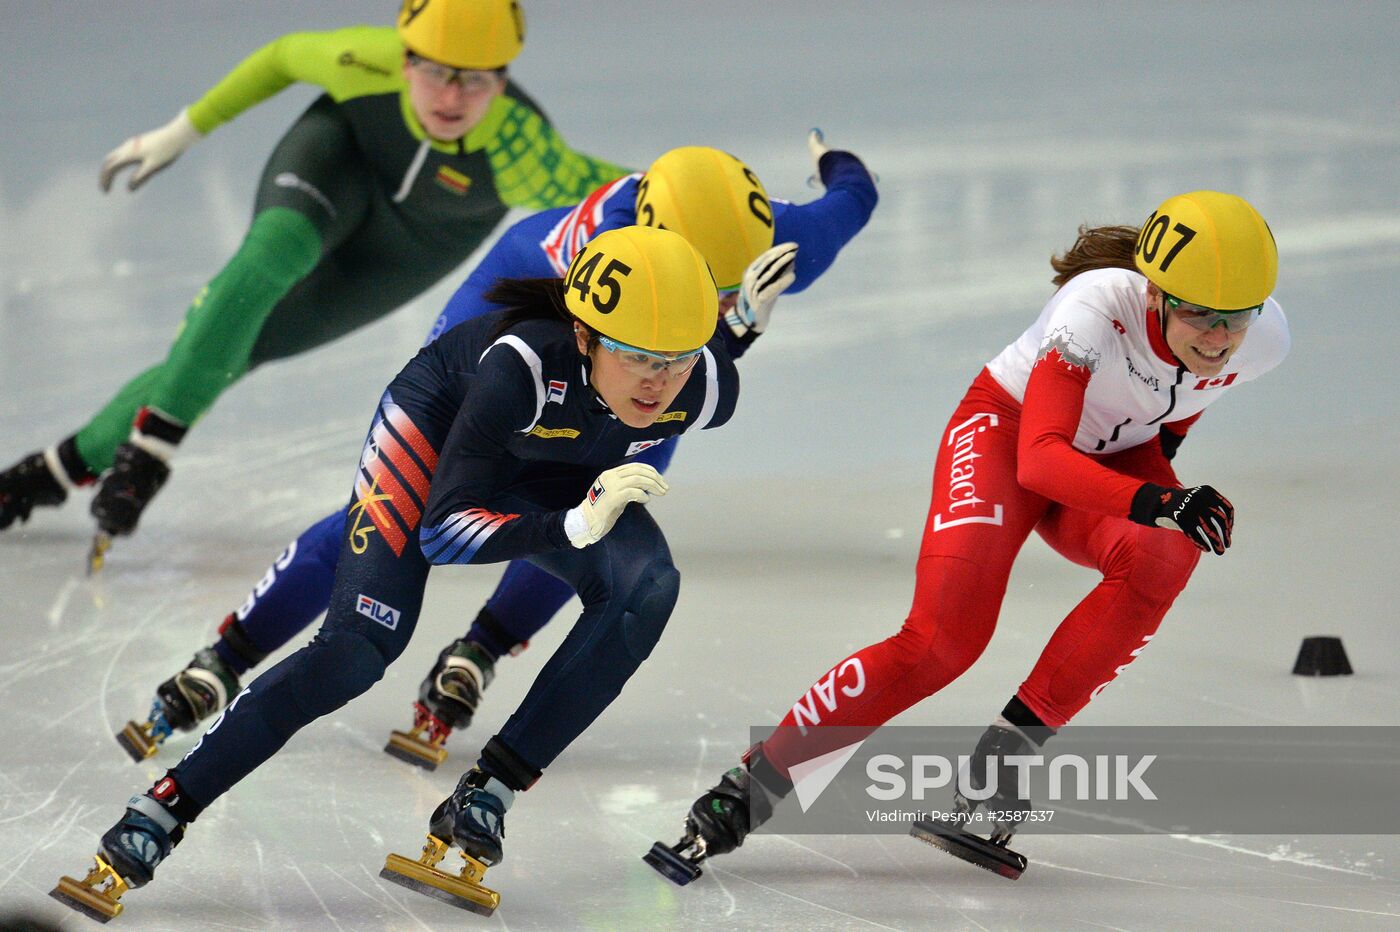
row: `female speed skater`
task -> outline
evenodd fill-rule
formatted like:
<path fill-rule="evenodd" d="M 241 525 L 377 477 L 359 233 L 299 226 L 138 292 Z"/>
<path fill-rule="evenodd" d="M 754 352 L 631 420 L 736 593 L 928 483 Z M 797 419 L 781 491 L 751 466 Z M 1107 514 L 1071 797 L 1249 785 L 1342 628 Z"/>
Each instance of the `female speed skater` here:
<path fill-rule="evenodd" d="M 392 879 L 444 892 L 468 908 L 494 909 L 497 895 L 476 883 L 485 867 L 501 861 L 504 812 L 616 697 L 659 640 L 677 599 L 680 579 L 661 531 L 642 504 L 669 489 L 655 468 L 635 461 L 636 451 L 676 435 L 722 426 L 734 413 L 739 387 L 728 329 L 716 329 L 717 291 L 706 261 L 678 232 L 632 225 L 596 236 L 575 255 L 563 277 L 502 280 L 487 296 L 505 310 L 462 323 L 423 348 L 387 386 L 361 455 L 327 619 L 312 642 L 256 679 L 228 706 L 188 755 L 149 790 L 132 798 L 119 821 L 102 837 L 96 867 L 83 882 L 64 877 L 54 894 L 70 906 L 100 917 L 116 915 L 125 888 L 144 886 L 201 812 L 272 755 L 299 729 L 369 689 L 405 648 L 414 630 L 431 566 L 528 559 L 570 583 L 583 602 L 583 613 L 514 713 L 431 818 L 430 831 L 441 852 L 454 843 L 469 860 L 473 880 L 446 875 L 425 864 L 418 873 L 391 872 Z"/>
<path fill-rule="evenodd" d="M 865 225 L 878 200 L 874 183 L 862 162 L 849 151 L 828 149 L 816 131 L 808 139 L 817 172 L 826 189 L 822 197 L 802 205 L 768 199 L 755 174 L 745 164 L 712 148 L 690 147 L 672 150 L 655 161 L 647 171 L 604 186 L 574 208 L 545 211 L 511 227 L 456 292 L 428 337 L 429 341 L 459 322 L 498 309 L 485 296 L 497 278 L 561 275 L 578 249 L 601 232 L 635 223 L 656 224 L 682 233 L 706 256 L 721 287 L 720 307 L 732 334 L 743 344 L 763 330 L 780 294 L 800 292 L 828 269 L 840 249 Z M 188 666 L 160 685 L 146 721 L 128 723 L 116 737 L 137 762 L 151 756 L 173 731 L 188 731 L 218 712 L 238 693 L 240 676 L 313 622 L 328 606 L 345 515 L 343 508 L 304 531 L 273 563 L 238 610 L 223 619 L 216 642 L 198 652 Z M 469 723 L 500 657 L 518 651 L 573 595 L 568 585 L 525 561 L 514 561 L 467 633 L 447 645 L 420 687 L 413 730 L 393 733 L 386 751 L 431 770 L 444 760 L 447 734 Z M 640 459 L 664 473 L 676 445 L 673 440 L 640 453 Z"/>
<path fill-rule="evenodd" d="M 913 608 L 898 633 L 842 659 L 793 705 L 777 729 L 693 805 L 680 843 L 654 846 L 646 860 L 679 884 L 696 877 L 703 858 L 731 851 L 772 814 L 772 805 L 792 788 L 791 767 L 828 751 L 822 725 L 873 729 L 954 681 L 976 661 L 992 636 L 1013 561 L 1033 529 L 1069 561 L 1102 572 L 1102 580 L 1057 627 L 1031 672 L 976 746 L 970 786 L 985 790 L 984 758 L 1033 753 L 1142 652 L 1204 553 L 1223 554 L 1230 545 L 1235 508 L 1216 488 L 1179 482 L 1169 459 L 1207 405 L 1280 364 L 1291 342 L 1283 311 L 1271 297 L 1277 275 L 1277 252 L 1269 227 L 1254 208 L 1238 196 L 1198 190 L 1167 199 L 1140 227 L 1083 228 L 1071 250 L 1052 261 L 1058 289 L 1032 325 L 979 373 L 943 432 L 934 469 L 932 499 L 919 553 Z M 1005 847 L 1018 823 L 997 821 L 991 840 L 919 822 L 915 835 L 1006 876 L 1018 876 L 1026 861 Z M 993 810 L 1021 810 L 1013 774 L 986 805 Z M 957 806 L 970 816 L 980 803 L 959 796 Z"/>
<path fill-rule="evenodd" d="M 515 0 L 416 0 L 404 3 L 395 28 L 360 26 L 328 32 L 288 34 L 256 51 L 166 126 L 134 137 L 111 152 L 103 163 L 99 181 L 105 191 L 122 171 L 134 166 L 127 187 L 133 191 L 217 127 L 297 81 L 317 85 L 325 91 L 285 133 L 262 169 L 250 228 L 235 255 L 195 298 L 165 359 L 133 378 L 78 432 L 0 472 L 0 530 L 28 517 L 35 506 L 60 506 L 75 487 L 101 482 L 91 506 L 99 529 L 92 555 L 96 569 L 113 535 L 132 534 L 142 513 L 167 480 L 174 451 L 195 421 L 212 407 L 220 394 L 253 367 L 309 351 L 375 321 L 417 297 L 463 262 L 495 230 L 512 206 L 540 209 L 573 204 L 604 182 L 629 170 L 576 152 L 554 131 L 536 103 L 507 78 L 506 68 L 522 49 L 525 25 Z"/>

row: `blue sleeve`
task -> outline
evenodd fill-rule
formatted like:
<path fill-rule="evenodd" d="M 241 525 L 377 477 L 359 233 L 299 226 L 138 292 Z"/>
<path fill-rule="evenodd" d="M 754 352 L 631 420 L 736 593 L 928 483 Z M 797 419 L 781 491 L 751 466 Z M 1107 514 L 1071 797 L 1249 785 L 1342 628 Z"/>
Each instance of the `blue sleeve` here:
<path fill-rule="evenodd" d="M 822 155 L 818 171 L 827 191 L 823 196 L 807 204 L 796 205 L 780 201 L 774 203 L 775 222 L 774 243 L 796 242 L 799 246 L 796 262 L 796 281 L 785 292 L 789 295 L 804 290 L 830 267 L 837 254 L 865 225 L 875 208 L 878 198 L 873 178 L 858 157 L 847 151 L 833 150 Z"/>
<path fill-rule="evenodd" d="M 508 229 L 481 260 L 449 300 L 424 341 L 424 345 L 430 344 L 449 329 L 465 321 L 499 309 L 497 305 L 486 300 L 484 295 L 497 280 L 504 278 L 556 277 L 540 245 L 549 232 L 572 208 L 562 207 L 536 213 L 519 221 Z"/>

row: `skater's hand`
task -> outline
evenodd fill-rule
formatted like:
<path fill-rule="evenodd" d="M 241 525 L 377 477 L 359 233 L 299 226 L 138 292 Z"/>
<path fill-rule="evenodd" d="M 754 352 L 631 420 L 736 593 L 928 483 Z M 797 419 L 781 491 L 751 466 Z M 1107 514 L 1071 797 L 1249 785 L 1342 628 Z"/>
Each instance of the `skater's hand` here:
<path fill-rule="evenodd" d="M 131 165 L 137 166 L 127 182 L 127 190 L 134 191 L 154 174 L 170 164 L 202 136 L 188 117 L 187 110 L 182 109 L 178 115 L 165 126 L 130 138 L 107 154 L 100 169 L 99 180 L 102 191 L 109 192 L 114 177 L 124 168 Z"/>
<path fill-rule="evenodd" d="M 1129 518 L 1141 524 L 1178 530 L 1202 551 L 1223 554 L 1230 545 L 1234 515 L 1232 503 L 1211 486 L 1203 485 L 1187 489 L 1166 487 L 1146 482 L 1134 496 Z"/>
<path fill-rule="evenodd" d="M 812 128 L 807 139 L 809 151 L 813 160 L 814 171 L 819 177 L 821 156 L 830 151 L 830 147 L 825 144 L 824 134 L 820 128 Z"/>
<path fill-rule="evenodd" d="M 737 338 L 742 338 L 751 333 L 760 334 L 765 330 L 777 299 L 795 280 L 795 263 L 798 247 L 797 243 L 789 242 L 776 245 L 758 256 L 748 267 L 744 275 L 735 304 L 725 313 L 725 320 Z"/>
<path fill-rule="evenodd" d="M 629 463 L 605 471 L 600 474 L 579 506 L 568 511 L 565 518 L 565 530 L 572 545 L 580 549 L 598 542 L 611 530 L 627 505 L 632 502 L 644 503 L 651 497 L 665 495 L 669 487 L 654 467 L 644 463 Z"/>

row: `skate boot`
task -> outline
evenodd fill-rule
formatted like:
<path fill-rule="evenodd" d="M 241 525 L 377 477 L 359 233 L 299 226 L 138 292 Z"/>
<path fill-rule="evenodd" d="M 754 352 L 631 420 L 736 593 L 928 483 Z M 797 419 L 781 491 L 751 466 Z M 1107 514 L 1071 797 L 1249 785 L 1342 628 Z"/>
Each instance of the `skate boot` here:
<path fill-rule="evenodd" d="M 504 816 L 513 801 L 514 793 L 498 780 L 475 768 L 462 776 L 456 789 L 434 812 L 430 820 L 428 839 L 417 862 L 396 854 L 389 854 L 380 877 L 455 906 L 488 916 L 499 906 L 500 894 L 482 885 L 486 869 L 503 860 Z M 449 873 L 437 867 L 454 843 L 464 863 L 458 874 Z"/>
<path fill-rule="evenodd" d="M 138 888 L 150 882 L 157 865 L 166 858 L 183 837 L 184 827 L 168 810 L 147 793 L 131 798 L 121 820 L 103 835 L 95 858 L 96 864 L 81 881 L 64 875 L 50 895 L 72 908 L 100 922 L 105 922 L 119 915 L 124 908 L 118 899 L 130 889 Z"/>
<path fill-rule="evenodd" d="M 769 819 L 777 802 L 791 790 L 792 786 L 764 757 L 761 743 L 750 749 L 742 764 L 726 772 L 718 783 L 696 801 L 685 819 L 683 836 L 676 844 L 669 847 L 657 841 L 643 858 L 646 863 L 678 885 L 684 885 L 701 876 L 700 864 L 711 856 L 728 853 L 741 846 L 748 834 Z"/>
<path fill-rule="evenodd" d="M 58 458 L 55 450 L 31 453 L 0 474 L 0 531 L 17 522 L 27 522 L 33 507 L 57 507 L 67 499 L 67 491 L 63 479 L 56 474 L 53 462 Z"/>
<path fill-rule="evenodd" d="M 914 837 L 962 859 L 1012 880 L 1019 878 L 1027 865 L 1027 858 L 1006 847 L 1023 820 L 1016 815 L 1030 811 L 1030 800 L 1021 795 L 1018 788 L 1018 769 L 1005 762 L 1007 757 L 1017 755 L 1035 755 L 1039 750 L 1022 731 L 1003 719 L 990 726 L 982 736 L 969 763 L 966 787 L 979 792 L 988 789 L 990 757 L 995 768 L 990 775 L 994 792 L 987 799 L 973 799 L 964 794 L 961 780 L 954 792 L 955 822 L 927 819 L 915 822 L 910 830 Z M 978 824 L 978 808 L 999 816 L 984 822 L 992 828 L 986 839 L 971 832 L 968 828 Z"/>
<path fill-rule="evenodd" d="M 414 724 L 408 732 L 394 730 L 384 749 L 386 753 L 415 766 L 433 771 L 446 760 L 447 752 L 443 745 L 453 729 L 466 727 L 470 722 L 485 690 L 494 677 L 495 658 L 481 644 L 459 638 L 441 652 L 435 665 L 420 686 L 419 701 L 414 704 Z"/>
<path fill-rule="evenodd" d="M 135 418 L 130 439 L 116 447 L 112 468 L 103 475 L 99 489 L 89 507 L 100 528 L 94 537 L 89 566 L 90 573 L 100 570 L 113 537 L 133 534 L 143 512 L 171 475 L 169 461 L 176 447 L 187 431 L 186 427 L 153 407 L 142 407 Z"/>
<path fill-rule="evenodd" d="M 200 722 L 222 710 L 240 690 L 239 679 L 213 648 L 204 648 L 197 653 L 188 666 L 160 685 L 147 720 L 140 723 L 131 720 L 115 737 L 124 750 L 138 763 L 155 755 L 160 745 L 176 731 L 189 732 Z"/>

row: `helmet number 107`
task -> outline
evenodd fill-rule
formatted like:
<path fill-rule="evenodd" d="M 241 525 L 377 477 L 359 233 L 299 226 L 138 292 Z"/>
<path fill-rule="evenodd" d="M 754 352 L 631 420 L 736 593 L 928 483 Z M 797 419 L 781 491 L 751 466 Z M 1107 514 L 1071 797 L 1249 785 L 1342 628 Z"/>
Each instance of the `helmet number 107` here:
<path fill-rule="evenodd" d="M 1159 266 L 1161 272 L 1166 272 L 1175 258 L 1181 251 L 1196 235 L 1196 231 L 1179 222 L 1172 226 L 1170 217 L 1165 214 L 1153 215 L 1144 226 L 1137 242 L 1137 252 L 1147 264 L 1155 261 L 1169 227 L 1180 237 L 1163 258 Z"/>

